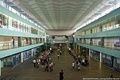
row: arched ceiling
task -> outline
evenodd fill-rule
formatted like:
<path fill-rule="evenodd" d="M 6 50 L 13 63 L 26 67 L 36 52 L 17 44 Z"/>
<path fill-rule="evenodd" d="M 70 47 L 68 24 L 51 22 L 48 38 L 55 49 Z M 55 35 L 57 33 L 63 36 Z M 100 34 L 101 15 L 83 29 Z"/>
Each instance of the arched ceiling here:
<path fill-rule="evenodd" d="M 112 1 L 110 0 L 13 0 L 12 2 L 17 6 L 24 10 L 24 12 L 28 13 L 31 17 L 37 20 L 43 27 L 49 35 L 60 35 L 60 33 L 58 34 L 56 33 L 61 32 L 62 36 L 63 34 L 68 35 L 69 35 L 75 32 L 75 30 L 80 26 L 77 26 L 78 24 L 87 18 L 88 18 L 88 16 L 92 15 L 93 11 L 98 11 L 99 8 L 103 5 L 107 3 L 107 1 Z M 68 31 L 68 33 L 65 32 Z"/>

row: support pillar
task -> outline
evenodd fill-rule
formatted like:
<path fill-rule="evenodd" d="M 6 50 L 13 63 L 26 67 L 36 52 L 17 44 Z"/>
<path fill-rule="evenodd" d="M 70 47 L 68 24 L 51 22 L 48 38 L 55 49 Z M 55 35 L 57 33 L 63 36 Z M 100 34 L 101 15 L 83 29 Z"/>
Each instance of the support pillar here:
<path fill-rule="evenodd" d="M 44 38 L 42 38 L 42 44 L 44 42 Z"/>
<path fill-rule="evenodd" d="M 81 55 L 80 50 L 80 45 L 79 48 L 79 52 Z"/>
<path fill-rule="evenodd" d="M 1 75 L 1 59 L 0 61 L 0 77 Z"/>
<path fill-rule="evenodd" d="M 36 43 L 38 43 L 38 39 L 36 37 Z"/>
<path fill-rule="evenodd" d="M 44 37 L 45 41 L 44 41 L 46 44 L 47 40 L 47 34 L 45 32 L 45 39 Z"/>
<path fill-rule="evenodd" d="M 21 52 L 21 64 L 23 61 L 23 52 Z"/>
<path fill-rule="evenodd" d="M 89 48 L 89 50 L 89 57 L 91 57 L 90 53 L 91 55 L 90 50 Z"/>
<path fill-rule="evenodd" d="M 32 38 L 29 38 L 30 45 L 29 43 L 30 46 L 32 43 Z"/>
<path fill-rule="evenodd" d="M 31 49 L 31 55 L 33 58 L 34 53 L 33 55 L 33 51 L 35 50 Z"/>
<path fill-rule="evenodd" d="M 18 47 L 21 47 L 22 45 L 22 38 L 20 37 L 18 37 Z"/>
<path fill-rule="evenodd" d="M 102 62 L 102 53 L 100 51 L 100 62 Z"/>

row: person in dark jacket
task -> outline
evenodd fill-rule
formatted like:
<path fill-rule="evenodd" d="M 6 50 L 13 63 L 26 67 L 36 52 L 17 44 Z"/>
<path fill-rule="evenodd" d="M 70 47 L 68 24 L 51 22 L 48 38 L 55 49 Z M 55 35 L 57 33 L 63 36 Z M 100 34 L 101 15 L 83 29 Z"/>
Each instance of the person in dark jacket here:
<path fill-rule="evenodd" d="M 63 73 L 64 75 L 63 70 L 61 70 L 59 74 L 59 80 L 63 80 L 64 78 Z"/>

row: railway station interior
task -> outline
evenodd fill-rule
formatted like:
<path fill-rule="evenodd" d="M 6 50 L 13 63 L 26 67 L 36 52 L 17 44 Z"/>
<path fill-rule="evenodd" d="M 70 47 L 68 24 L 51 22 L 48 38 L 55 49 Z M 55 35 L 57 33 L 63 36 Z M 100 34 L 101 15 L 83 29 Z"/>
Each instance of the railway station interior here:
<path fill-rule="evenodd" d="M 120 0 L 0 0 L 0 80 L 120 80 Z M 62 76 L 61 71 L 64 71 Z"/>

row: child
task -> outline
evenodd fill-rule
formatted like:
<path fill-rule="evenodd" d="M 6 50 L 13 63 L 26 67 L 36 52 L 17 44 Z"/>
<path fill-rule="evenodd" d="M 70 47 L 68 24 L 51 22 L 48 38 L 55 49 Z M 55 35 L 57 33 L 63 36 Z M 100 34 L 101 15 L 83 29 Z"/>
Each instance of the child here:
<path fill-rule="evenodd" d="M 80 66 L 78 66 L 78 72 L 80 70 Z"/>
<path fill-rule="evenodd" d="M 59 54 L 58 55 L 57 54 L 58 60 L 60 55 Z"/>
<path fill-rule="evenodd" d="M 48 67 L 50 66 L 46 65 L 45 70 L 46 72 L 50 72 L 49 71 Z"/>
<path fill-rule="evenodd" d="M 75 68 L 75 64 L 73 60 L 72 67 L 73 71 Z"/>

